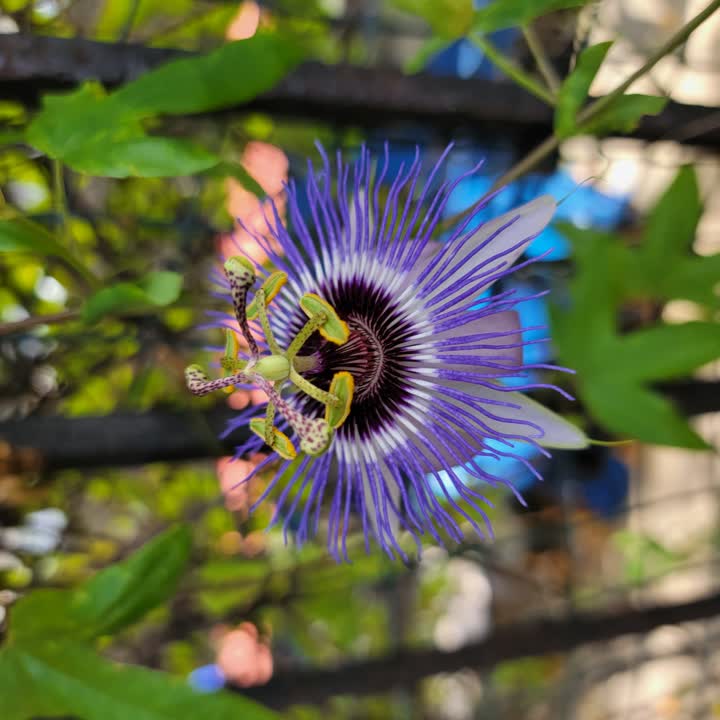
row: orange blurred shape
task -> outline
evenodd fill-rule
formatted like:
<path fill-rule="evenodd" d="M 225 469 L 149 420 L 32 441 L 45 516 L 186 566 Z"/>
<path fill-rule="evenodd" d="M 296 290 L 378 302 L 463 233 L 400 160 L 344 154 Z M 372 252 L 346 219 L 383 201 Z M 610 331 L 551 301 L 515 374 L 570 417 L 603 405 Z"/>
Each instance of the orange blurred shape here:
<path fill-rule="evenodd" d="M 243 545 L 243 538 L 240 532 L 234 531 L 229 531 L 222 534 L 217 543 L 219 551 L 225 555 L 236 555 L 241 552 Z"/>
<path fill-rule="evenodd" d="M 241 482 L 254 470 L 255 464 L 246 460 L 235 460 L 229 457 L 223 457 L 216 462 L 216 471 L 219 479 L 221 490 L 225 497 L 225 507 L 232 512 L 243 512 L 247 510 L 249 501 L 249 491 L 247 482 Z"/>
<path fill-rule="evenodd" d="M 287 157 L 282 150 L 272 145 L 257 141 L 252 141 L 246 145 L 241 158 L 241 163 L 269 196 L 274 199 L 280 218 L 284 219 L 286 201 L 282 192 L 284 183 L 287 179 L 289 165 Z M 274 224 L 274 215 L 269 201 L 261 201 L 251 192 L 245 189 L 236 179 L 229 177 L 226 181 L 227 209 L 232 218 L 238 219 L 253 233 L 265 239 L 275 251 L 279 251 L 279 246 L 267 229 L 267 220 Z M 242 252 L 260 264 L 267 262 L 267 256 L 252 236 L 241 227 L 240 223 L 236 223 L 234 234 L 221 237 L 220 245 L 221 252 L 226 258 Z"/>
<path fill-rule="evenodd" d="M 242 40 L 247 39 L 253 36 L 257 30 L 260 18 L 260 8 L 254 0 L 246 0 L 240 4 L 236 14 L 231 21 L 226 30 L 226 38 L 229 40 Z"/>
<path fill-rule="evenodd" d="M 220 641 L 217 658 L 217 665 L 228 680 L 241 687 L 248 687 L 267 683 L 273 675 L 273 662 L 270 648 L 260 640 L 258 630 L 252 623 L 244 622 L 236 629 L 225 634 Z"/>
<path fill-rule="evenodd" d="M 266 534 L 261 531 L 254 531 L 245 536 L 241 552 L 242 555 L 249 558 L 255 557 L 263 553 L 266 548 Z"/>

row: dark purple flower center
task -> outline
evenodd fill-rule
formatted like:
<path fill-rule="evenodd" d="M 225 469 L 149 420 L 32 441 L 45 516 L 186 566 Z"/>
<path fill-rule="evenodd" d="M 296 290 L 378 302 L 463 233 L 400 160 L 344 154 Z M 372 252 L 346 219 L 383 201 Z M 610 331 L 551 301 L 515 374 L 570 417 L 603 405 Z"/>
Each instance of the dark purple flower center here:
<path fill-rule="evenodd" d="M 353 436 L 358 429 L 361 437 L 366 437 L 392 421 L 407 398 L 408 390 L 406 386 L 407 364 L 413 358 L 409 346 L 414 334 L 413 324 L 404 314 L 386 291 L 368 283 L 363 279 L 355 278 L 351 280 L 340 280 L 318 290 L 318 294 L 329 302 L 350 328 L 350 338 L 342 347 L 315 337 L 303 348 L 303 355 L 314 355 L 316 366 L 304 375 L 321 389 L 328 389 L 334 374 L 343 370 L 351 373 L 355 381 L 355 390 L 349 417 L 337 431 L 340 435 Z M 323 407 L 310 399 L 306 409 L 313 414 L 320 413 Z M 298 318 L 298 328 L 303 320 Z"/>

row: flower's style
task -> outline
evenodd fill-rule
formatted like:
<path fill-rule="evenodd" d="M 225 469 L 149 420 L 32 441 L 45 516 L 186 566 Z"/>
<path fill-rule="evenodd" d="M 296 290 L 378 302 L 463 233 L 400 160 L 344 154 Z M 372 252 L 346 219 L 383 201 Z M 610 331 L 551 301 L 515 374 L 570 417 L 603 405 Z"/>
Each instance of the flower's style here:
<path fill-rule="evenodd" d="M 443 245 L 432 240 L 452 190 L 463 179 L 436 181 L 449 147 L 422 183 L 419 152 L 412 163 L 388 179 L 389 149 L 375 166 L 364 148 L 355 163 L 331 162 L 321 148 L 322 170 L 309 166 L 305 190 L 309 209 L 305 216 L 300 211 L 298 191 L 292 182 L 287 189 L 289 231 L 275 211 L 266 221 L 272 242 L 256 237 L 275 267 L 270 271 L 240 254 L 224 264 L 225 276 L 216 278 L 233 307 L 235 318 L 220 313 L 215 324 L 226 331 L 223 378 L 212 380 L 196 364 L 185 371 L 189 389 L 199 396 L 220 388 L 251 387 L 263 389 L 269 399 L 264 409 L 250 408 L 231 421 L 227 433 L 247 425 L 255 434 L 236 452 L 239 457 L 268 445 L 273 452 L 262 465 L 283 460 L 262 498 L 277 492 L 275 518 L 294 530 L 299 544 L 318 531 L 324 498 L 329 506 L 327 532 L 329 549 L 336 558 L 347 557 L 347 534 L 351 521 L 363 526 L 366 548 L 373 537 L 387 554 L 407 557 L 398 537 L 409 532 L 420 546 L 419 535 L 426 533 L 440 543 L 445 536 L 459 542 L 464 537 L 455 517 L 463 517 L 481 535 L 489 531 L 482 506 L 483 496 L 460 479 L 456 466 L 463 466 L 462 476 L 495 485 L 505 482 L 477 465 L 476 456 L 516 457 L 517 442 L 572 449 L 587 444 L 583 432 L 519 392 L 546 385 L 503 385 L 503 379 L 548 366 L 522 364 L 523 343 L 512 291 L 483 295 L 493 283 L 507 275 L 530 241 L 550 222 L 556 203 L 547 195 L 475 228 L 472 213 L 456 226 Z M 238 327 L 248 349 L 240 350 Z"/>

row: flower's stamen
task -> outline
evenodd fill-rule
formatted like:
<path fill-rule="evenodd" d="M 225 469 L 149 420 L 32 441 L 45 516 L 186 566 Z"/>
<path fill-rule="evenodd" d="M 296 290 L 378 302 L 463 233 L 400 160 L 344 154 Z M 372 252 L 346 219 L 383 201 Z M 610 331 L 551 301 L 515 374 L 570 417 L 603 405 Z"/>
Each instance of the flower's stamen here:
<path fill-rule="evenodd" d="M 266 279 L 256 293 L 254 299 L 247 308 L 246 315 L 249 320 L 259 319 L 267 343 L 272 353 L 279 355 L 283 353 L 274 336 L 269 320 L 267 312 L 267 307 L 274 298 L 280 291 L 287 281 L 287 274 L 283 272 L 274 272 Z"/>
<path fill-rule="evenodd" d="M 246 382 L 249 378 L 242 371 L 229 376 L 215 380 L 210 380 L 202 368 L 198 365 L 191 365 L 186 368 L 185 372 L 186 384 L 191 393 L 197 396 L 203 396 L 217 390 L 232 386 L 238 383 Z"/>
<path fill-rule="evenodd" d="M 258 386 L 267 394 L 269 399 L 283 415 L 301 440 L 301 450 L 309 455 L 318 455 L 323 453 L 329 446 L 332 436 L 332 429 L 324 418 L 309 418 L 291 406 L 271 383 L 261 376 L 257 375 L 252 378 Z"/>
<path fill-rule="evenodd" d="M 272 353 L 278 355 L 283 353 L 275 338 L 270 325 L 267 312 L 265 290 L 261 287 L 256 294 L 254 300 L 257 304 L 257 311 L 259 320 L 268 345 Z"/>
<path fill-rule="evenodd" d="M 324 325 L 327 321 L 327 315 L 321 312 L 311 316 L 300 331 L 297 336 L 293 339 L 286 352 L 286 356 L 293 362 L 299 352 L 314 332 Z"/>
<path fill-rule="evenodd" d="M 250 330 L 247 314 L 247 295 L 255 281 L 255 272 L 249 260 L 240 256 L 235 256 L 228 259 L 224 264 L 224 270 L 229 283 L 235 314 L 240 330 L 249 347 L 252 356 L 257 357 L 259 353 L 258 345 Z"/>
<path fill-rule="evenodd" d="M 274 403 L 269 401 L 266 408 L 265 423 L 265 434 L 264 438 L 265 442 L 268 446 L 272 446 L 273 436 L 274 422 L 276 411 Z"/>
<path fill-rule="evenodd" d="M 235 330 L 226 330 L 225 352 L 219 363 L 228 376 L 211 381 L 200 366 L 192 365 L 186 369 L 186 381 L 189 389 L 196 395 L 204 395 L 218 389 L 233 390 L 236 383 L 251 383 L 262 389 L 268 396 L 265 416 L 250 419 L 250 429 L 283 458 L 292 459 L 298 454 L 292 441 L 274 425 L 277 410 L 281 412 L 300 440 L 300 450 L 311 456 L 323 454 L 329 447 L 333 433 L 348 417 L 354 392 L 354 380 L 350 372 L 340 371 L 333 376 L 329 391 L 322 390 L 299 373 L 313 369 L 317 361 L 312 355 L 298 357 L 298 353 L 316 330 L 326 341 L 339 345 L 346 343 L 350 336 L 349 327 L 337 314 L 331 305 L 316 294 L 305 294 L 299 304 L 309 319 L 285 352 L 274 337 L 267 313 L 267 305 L 287 282 L 287 274 L 279 272 L 270 274 L 257 291 L 251 303 L 246 304 L 247 294 L 256 277 L 245 258 L 235 257 L 228 260 L 225 265 L 240 329 L 251 347 L 250 360 L 240 359 L 240 348 Z M 296 388 L 325 407 L 325 417 L 307 417 L 282 398 L 278 386 L 288 379 Z M 249 331 L 249 320 L 259 320 L 271 355 L 260 356 L 257 344 Z"/>
<path fill-rule="evenodd" d="M 303 377 L 295 370 L 291 367 L 289 377 L 290 381 L 306 394 L 324 405 L 336 406 L 340 406 L 340 399 L 328 392 L 322 390 Z"/>

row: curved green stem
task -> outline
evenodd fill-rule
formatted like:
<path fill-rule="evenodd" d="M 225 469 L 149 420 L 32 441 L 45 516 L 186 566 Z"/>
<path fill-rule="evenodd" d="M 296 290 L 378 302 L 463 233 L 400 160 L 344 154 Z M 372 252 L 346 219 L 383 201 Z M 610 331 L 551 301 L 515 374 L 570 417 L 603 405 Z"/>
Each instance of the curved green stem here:
<path fill-rule="evenodd" d="M 529 49 L 534 59 L 538 69 L 551 92 L 555 95 L 558 91 L 561 85 L 561 81 L 545 52 L 542 44 L 537 34 L 530 24 L 522 27 L 522 31 Z"/>
<path fill-rule="evenodd" d="M 664 57 L 682 45 L 697 28 L 720 8 L 720 0 L 713 0 L 709 5 L 681 28 L 648 58 L 644 64 L 611 92 L 595 101 L 577 116 L 577 123 L 579 129 L 604 110 L 627 90 L 631 85 L 648 72 Z M 512 182 L 535 167 L 561 145 L 561 139 L 554 134 L 548 137 L 529 154 L 495 181 L 490 189 L 480 202 L 497 189 Z M 441 231 L 453 226 L 468 216 L 474 210 L 474 206 L 444 220 L 437 228 Z"/>
<path fill-rule="evenodd" d="M 500 52 L 485 36 L 477 34 L 473 34 L 468 37 L 472 42 L 476 44 L 499 69 L 519 85 L 538 98 L 552 107 L 555 107 L 555 98 L 552 93 L 542 86 L 538 82 L 515 63 Z"/>
<path fill-rule="evenodd" d="M 327 316 L 319 314 L 309 318 L 298 334 L 292 341 L 286 352 L 286 356 L 291 363 L 307 341 L 311 335 L 327 321 Z"/>
<path fill-rule="evenodd" d="M 289 380 L 299 389 L 303 392 L 324 405 L 330 405 L 334 407 L 338 406 L 340 402 L 339 398 L 319 388 L 303 377 L 292 368 L 290 369 Z"/>
<path fill-rule="evenodd" d="M 272 331 L 267 313 L 265 298 L 265 289 L 259 288 L 255 296 L 255 300 L 257 304 L 258 318 L 261 324 L 268 345 L 272 353 L 278 355 L 283 355 L 283 352 L 276 340 Z"/>

